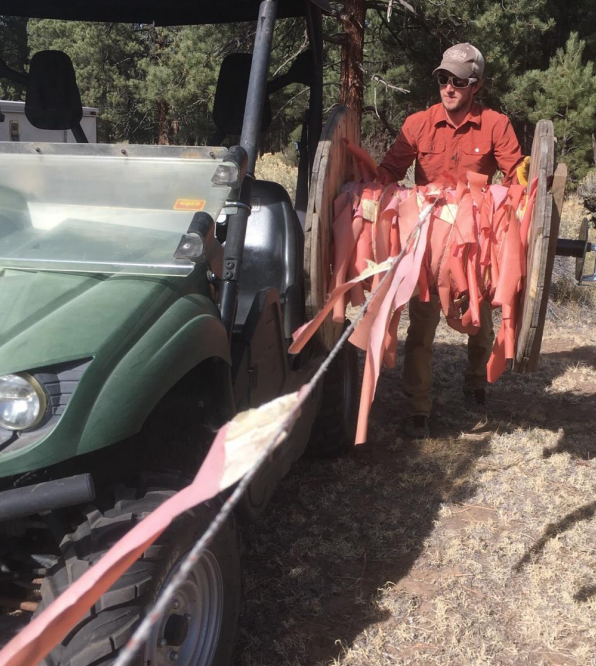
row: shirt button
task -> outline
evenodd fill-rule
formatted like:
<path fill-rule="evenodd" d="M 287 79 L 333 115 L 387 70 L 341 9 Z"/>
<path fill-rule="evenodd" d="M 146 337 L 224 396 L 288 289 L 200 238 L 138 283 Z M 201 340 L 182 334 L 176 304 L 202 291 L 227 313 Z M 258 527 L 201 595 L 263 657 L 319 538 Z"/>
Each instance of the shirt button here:
<path fill-rule="evenodd" d="M 479 153 L 479 151 L 480 153 L 479 148 L 475 148 L 475 153 Z"/>

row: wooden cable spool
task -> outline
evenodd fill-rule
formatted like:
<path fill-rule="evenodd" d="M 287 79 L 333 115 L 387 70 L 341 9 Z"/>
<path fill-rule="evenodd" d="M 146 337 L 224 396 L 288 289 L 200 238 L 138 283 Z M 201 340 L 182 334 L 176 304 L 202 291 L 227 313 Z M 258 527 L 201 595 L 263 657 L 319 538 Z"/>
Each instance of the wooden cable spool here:
<path fill-rule="evenodd" d="M 529 183 L 537 176 L 538 182 L 536 200 L 528 233 L 527 270 L 521 295 L 519 324 L 516 333 L 516 345 L 513 369 L 519 373 L 536 371 L 539 358 L 557 241 L 567 173 L 566 164 L 558 164 L 555 171 L 555 141 L 552 121 L 540 120 L 536 126 L 532 150 Z"/>
<path fill-rule="evenodd" d="M 333 217 L 333 203 L 345 183 L 359 179 L 356 162 L 347 149 L 343 139 L 346 138 L 356 145 L 360 143 L 360 129 L 356 113 L 347 107 L 337 107 L 331 114 L 323 129 L 315 156 L 311 178 L 311 186 L 305 222 L 305 251 L 304 256 L 306 319 L 312 319 L 322 308 L 326 302 L 330 283 L 333 254 L 332 227 Z M 329 316 L 317 333 L 318 340 L 329 351 L 342 334 L 343 326 L 332 321 Z"/>

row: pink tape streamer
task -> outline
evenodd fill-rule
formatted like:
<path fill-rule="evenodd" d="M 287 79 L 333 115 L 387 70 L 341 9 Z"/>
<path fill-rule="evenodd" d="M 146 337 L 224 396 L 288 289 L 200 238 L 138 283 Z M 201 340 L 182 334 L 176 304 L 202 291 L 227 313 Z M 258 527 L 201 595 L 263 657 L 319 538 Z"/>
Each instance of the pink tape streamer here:
<path fill-rule="evenodd" d="M 380 286 L 364 317 L 351 337 L 353 344 L 367 351 L 363 380 L 356 438 L 356 444 L 363 444 L 366 440 L 368 419 L 380 372 L 382 361 L 390 364 L 394 361 L 397 342 L 397 327 L 401 310 L 412 295 L 417 285 L 426 248 L 429 224 L 428 219 L 422 224 L 414 238 L 408 238 L 417 225 L 420 212 L 417 191 L 413 190 L 399 205 L 402 239 L 406 251 L 400 260 L 386 268 L 392 274 Z M 344 295 L 358 284 L 373 279 L 373 291 L 378 283 L 378 276 L 364 273 L 335 287 L 321 311 L 314 318 L 294 333 L 294 342 L 289 349 L 290 353 L 299 353 L 312 337 L 331 310 L 337 311 L 338 303 L 344 305 Z M 345 214 L 343 205 L 340 213 Z M 342 309 L 342 322 L 344 317 Z"/>
<path fill-rule="evenodd" d="M 394 274 L 386 294 L 382 301 L 377 315 L 371 328 L 364 371 L 356 438 L 356 444 L 366 443 L 367 435 L 368 418 L 374 397 L 384 355 L 388 350 L 394 336 L 390 335 L 390 327 L 393 321 L 396 330 L 401 311 L 412 295 L 417 284 L 423 258 L 426 250 L 429 223 L 428 219 L 421 227 L 418 239 L 412 244 L 413 250 L 406 253 L 394 269 Z"/>

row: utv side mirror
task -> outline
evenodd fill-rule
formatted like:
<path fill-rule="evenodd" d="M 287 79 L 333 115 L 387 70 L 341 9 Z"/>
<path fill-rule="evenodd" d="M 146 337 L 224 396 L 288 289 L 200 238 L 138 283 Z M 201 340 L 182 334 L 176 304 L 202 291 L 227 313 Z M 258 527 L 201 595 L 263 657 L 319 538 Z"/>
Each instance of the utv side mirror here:
<path fill-rule="evenodd" d="M 235 53 L 227 56 L 222 62 L 218 78 L 213 109 L 213 120 L 219 131 L 220 141 L 227 135 L 241 135 L 252 61 L 252 53 Z M 269 100 L 266 96 L 262 119 L 262 129 L 266 130 L 271 121 L 272 114 Z"/>

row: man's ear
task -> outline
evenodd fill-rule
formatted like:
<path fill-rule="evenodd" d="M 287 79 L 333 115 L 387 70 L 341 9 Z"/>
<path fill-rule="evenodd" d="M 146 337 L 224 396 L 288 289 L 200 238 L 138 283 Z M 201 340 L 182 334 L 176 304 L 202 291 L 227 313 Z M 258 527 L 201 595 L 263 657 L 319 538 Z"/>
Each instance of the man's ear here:
<path fill-rule="evenodd" d="M 481 80 L 473 84 L 473 94 L 475 95 L 479 93 L 483 85 L 483 80 Z"/>

